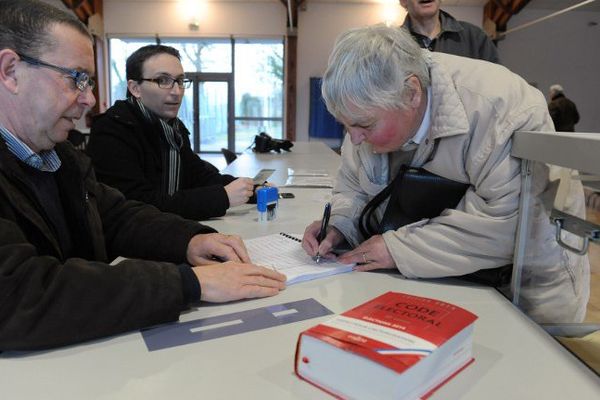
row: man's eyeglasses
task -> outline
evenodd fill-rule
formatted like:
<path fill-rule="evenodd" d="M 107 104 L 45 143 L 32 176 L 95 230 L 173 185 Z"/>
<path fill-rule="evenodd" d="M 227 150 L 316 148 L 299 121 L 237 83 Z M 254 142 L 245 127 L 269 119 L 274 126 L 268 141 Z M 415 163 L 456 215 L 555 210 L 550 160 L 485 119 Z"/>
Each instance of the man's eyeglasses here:
<path fill-rule="evenodd" d="M 95 86 L 95 82 L 87 73 L 50 64 L 34 58 L 18 53 L 17 53 L 21 59 L 23 61 L 31 65 L 43 67 L 51 69 L 65 74 L 72 78 L 78 90 L 82 92 L 88 87 L 89 87 L 93 90 Z"/>
<path fill-rule="evenodd" d="M 176 82 L 180 89 L 186 89 L 190 87 L 193 81 L 189 79 L 179 78 L 175 79 L 171 77 L 167 76 L 160 76 L 152 79 L 148 78 L 142 78 L 138 80 L 143 81 L 147 81 L 152 82 L 157 84 L 159 88 L 166 89 L 172 89 Z"/>

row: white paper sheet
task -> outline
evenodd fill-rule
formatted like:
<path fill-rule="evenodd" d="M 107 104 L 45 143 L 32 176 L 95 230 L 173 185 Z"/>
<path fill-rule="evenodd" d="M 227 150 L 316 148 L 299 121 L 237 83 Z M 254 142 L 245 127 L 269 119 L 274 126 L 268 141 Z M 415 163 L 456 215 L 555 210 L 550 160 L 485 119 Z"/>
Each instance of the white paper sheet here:
<path fill-rule="evenodd" d="M 285 234 L 273 234 L 244 241 L 251 259 L 254 264 L 260 265 L 277 270 L 287 276 L 287 284 L 290 285 L 296 283 L 328 276 L 352 271 L 354 264 L 341 264 L 337 262 L 322 259 L 318 265 L 302 248 L 300 242 L 302 234 L 283 235 Z"/>

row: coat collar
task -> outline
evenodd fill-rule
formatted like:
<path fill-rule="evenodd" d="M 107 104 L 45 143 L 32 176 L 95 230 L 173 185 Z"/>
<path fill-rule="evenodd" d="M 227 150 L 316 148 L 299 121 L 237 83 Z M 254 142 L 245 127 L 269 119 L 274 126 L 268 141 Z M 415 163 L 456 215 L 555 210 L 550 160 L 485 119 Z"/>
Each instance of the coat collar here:
<path fill-rule="evenodd" d="M 456 33 L 462 31 L 464 28 L 456 19 L 446 12 L 442 10 L 439 10 L 440 27 L 441 29 L 440 33 L 438 37 L 445 32 L 452 32 Z M 412 21 L 408 13 L 402 26 L 408 29 L 412 33 L 420 36 L 424 36 L 413 30 L 413 26 Z"/>

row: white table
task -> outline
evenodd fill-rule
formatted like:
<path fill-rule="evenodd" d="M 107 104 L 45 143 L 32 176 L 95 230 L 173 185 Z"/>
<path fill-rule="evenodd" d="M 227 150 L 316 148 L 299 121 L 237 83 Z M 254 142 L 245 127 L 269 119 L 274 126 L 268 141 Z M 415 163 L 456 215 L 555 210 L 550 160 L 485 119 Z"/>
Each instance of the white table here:
<path fill-rule="evenodd" d="M 1 399 L 7 399 L 227 399 L 325 399 L 332 398 L 293 375 L 293 360 L 296 340 L 300 332 L 329 317 L 325 316 L 247 333 L 149 352 L 139 331 L 89 343 L 46 352 L 21 355 L 9 354 L 0 355 Z M 182 322 L 259 308 L 271 305 L 307 299 L 315 299 L 335 313 L 342 312 L 389 290 L 436 298 L 456 304 L 480 316 L 475 326 L 474 347 L 475 362 L 435 393 L 432 399 L 596 399 L 600 393 L 600 379 L 493 289 L 463 284 L 451 280 L 429 281 L 410 281 L 393 274 L 365 273 L 350 273 L 291 286 L 275 297 L 218 305 L 207 305 L 181 315 Z M 328 191 L 321 189 L 294 189 L 297 198 L 281 201 L 278 220 L 266 223 L 255 222 L 257 212 L 248 206 L 239 207 L 224 218 L 209 222 L 224 232 L 237 232 L 247 237 L 282 231 L 301 232 L 308 221 L 320 217 L 323 202 L 327 199 Z M 336 168 L 336 154 L 306 152 L 303 168 Z M 278 157 L 245 155 L 241 157 L 247 168 L 261 168 L 279 164 Z M 301 157 L 293 156 L 286 159 L 296 164 Z"/>
<path fill-rule="evenodd" d="M 294 144 L 291 152 L 254 153 L 250 151 L 241 154 L 232 164 L 228 165 L 224 172 L 236 176 L 247 176 L 252 177 L 261 169 L 266 168 L 275 169 L 274 174 L 269 178 L 269 182 L 279 185 L 283 185 L 287 180 L 287 168 L 310 170 L 324 170 L 329 172 L 332 177 L 334 177 L 339 166 L 339 156 L 328 147 L 321 142 L 298 142 Z"/>

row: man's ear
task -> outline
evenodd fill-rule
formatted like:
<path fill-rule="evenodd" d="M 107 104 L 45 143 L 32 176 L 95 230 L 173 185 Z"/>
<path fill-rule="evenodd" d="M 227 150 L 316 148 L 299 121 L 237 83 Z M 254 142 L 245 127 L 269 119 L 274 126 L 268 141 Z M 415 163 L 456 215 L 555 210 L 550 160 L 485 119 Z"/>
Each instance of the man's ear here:
<path fill-rule="evenodd" d="M 132 80 L 128 80 L 127 82 L 127 86 L 129 91 L 134 97 L 139 99 L 141 97 L 140 84 L 138 81 Z"/>
<path fill-rule="evenodd" d="M 0 85 L 6 88 L 9 92 L 13 94 L 17 94 L 18 90 L 17 67 L 20 60 L 18 56 L 13 50 L 9 49 L 2 49 L 0 52 Z"/>
<path fill-rule="evenodd" d="M 423 89 L 419 80 L 415 75 L 411 75 L 410 77 L 406 79 L 407 93 L 407 97 L 409 107 L 413 108 L 417 108 L 419 107 L 423 97 Z"/>

